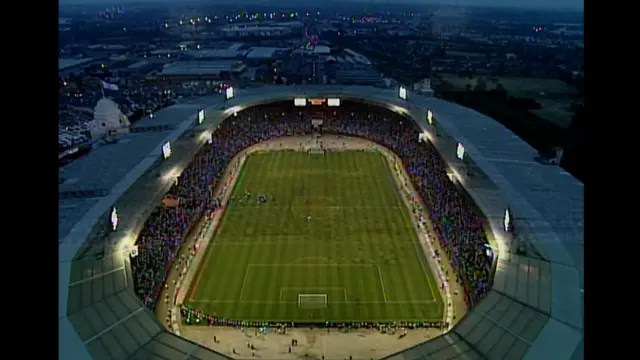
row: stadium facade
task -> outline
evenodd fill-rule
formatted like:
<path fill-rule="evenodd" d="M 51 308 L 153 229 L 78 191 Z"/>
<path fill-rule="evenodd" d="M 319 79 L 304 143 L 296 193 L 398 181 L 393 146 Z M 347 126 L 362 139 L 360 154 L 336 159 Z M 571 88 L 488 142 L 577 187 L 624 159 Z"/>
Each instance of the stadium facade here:
<path fill-rule="evenodd" d="M 493 289 L 448 334 L 393 355 L 388 359 L 583 359 L 584 186 L 560 167 L 540 165 L 533 160 L 538 152 L 494 120 L 473 110 L 435 98 L 426 98 L 410 93 L 408 100 L 399 99 L 397 90 L 360 86 L 264 86 L 259 88 L 237 89 L 235 98 L 226 102 L 227 110 L 220 110 L 224 101 L 219 97 L 206 97 L 157 112 L 153 124 L 160 130 L 136 134 L 143 146 L 132 147 L 134 142 L 110 145 L 106 150 L 96 149 L 61 176 L 74 179 L 75 187 L 81 186 L 90 164 L 115 167 L 105 176 L 97 168 L 93 175 L 101 175 L 102 197 L 60 200 L 59 263 L 59 359 L 162 359 L 228 359 L 222 355 L 169 332 L 133 293 L 129 260 L 123 248 L 133 241 L 147 214 L 140 208 L 150 208 L 169 187 L 173 178 L 166 174 L 178 174 L 189 162 L 221 120 L 234 112 L 250 106 L 297 98 L 337 98 L 362 101 L 391 109 L 414 119 L 443 157 L 452 171 L 488 219 L 499 246 Z M 519 238 L 525 239 L 529 250 L 519 255 L 507 248 L 511 244 L 503 230 L 504 212 L 508 208 L 512 211 Z M 114 206 L 118 209 L 119 230 L 107 237 L 104 232 Z M 163 144 L 172 140 L 172 158 L 159 163 Z M 456 158 L 457 143 L 463 143 L 469 159 L 462 162 Z M 197 112 L 205 108 L 206 120 L 198 125 Z M 428 123 L 426 116 L 428 109 L 434 114 L 435 126 Z"/>

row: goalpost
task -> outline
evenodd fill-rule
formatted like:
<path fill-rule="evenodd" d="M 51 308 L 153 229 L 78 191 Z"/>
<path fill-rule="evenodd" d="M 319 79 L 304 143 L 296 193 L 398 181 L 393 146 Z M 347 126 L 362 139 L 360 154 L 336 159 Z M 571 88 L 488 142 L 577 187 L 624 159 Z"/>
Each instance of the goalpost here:
<path fill-rule="evenodd" d="M 326 308 L 328 304 L 328 298 L 327 294 L 298 294 L 298 307 L 302 308 L 311 309 Z"/>
<path fill-rule="evenodd" d="M 314 139 L 308 143 L 306 149 L 308 153 L 308 155 L 312 156 L 313 155 L 325 155 L 325 149 L 323 149 L 322 142 L 318 139 Z"/>
<path fill-rule="evenodd" d="M 308 154 L 309 156 L 318 155 L 325 155 L 325 150 L 320 148 L 309 148 L 308 150 Z"/>

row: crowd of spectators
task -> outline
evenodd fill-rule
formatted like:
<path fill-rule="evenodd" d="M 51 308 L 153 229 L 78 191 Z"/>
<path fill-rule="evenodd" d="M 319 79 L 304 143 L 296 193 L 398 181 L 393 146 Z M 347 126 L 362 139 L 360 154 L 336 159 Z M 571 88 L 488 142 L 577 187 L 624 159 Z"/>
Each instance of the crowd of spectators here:
<path fill-rule="evenodd" d="M 168 193 L 180 198 L 178 207 L 157 207 L 149 217 L 137 241 L 139 255 L 132 259 L 133 274 L 135 291 L 148 307 L 153 308 L 178 251 L 192 225 L 203 215 L 219 206 L 221 200 L 213 198 L 213 190 L 234 155 L 243 149 L 256 143 L 279 136 L 309 134 L 313 132 L 308 108 L 297 108 L 289 101 L 245 109 L 223 121 L 213 135 L 211 143 L 204 145 Z M 325 121 L 322 127 L 323 132 L 361 137 L 381 144 L 399 155 L 418 192 L 425 201 L 438 240 L 447 253 L 457 271 L 457 280 L 464 288 L 467 302 L 475 304 L 488 289 L 492 259 L 486 253 L 487 240 L 482 220 L 475 206 L 461 190 L 447 175 L 445 162 L 431 144 L 418 141 L 418 132 L 413 121 L 385 109 L 358 103 L 343 102 L 342 107 L 325 109 Z"/>

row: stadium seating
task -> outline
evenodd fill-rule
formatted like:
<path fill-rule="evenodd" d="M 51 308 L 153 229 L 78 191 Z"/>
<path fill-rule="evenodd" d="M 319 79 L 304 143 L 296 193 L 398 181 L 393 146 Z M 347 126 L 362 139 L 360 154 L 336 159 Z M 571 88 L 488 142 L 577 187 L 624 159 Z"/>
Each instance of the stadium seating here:
<path fill-rule="evenodd" d="M 294 134 L 309 134 L 312 130 L 309 113 L 294 107 L 292 103 L 281 102 L 246 109 L 233 115 L 222 123 L 213 135 L 213 141 L 198 152 L 194 159 L 180 176 L 179 180 L 169 191 L 170 197 L 180 198 L 178 206 L 167 207 L 159 205 L 148 218 L 137 240 L 138 256 L 132 259 L 135 291 L 148 307 L 153 309 L 167 275 L 166 270 L 171 268 L 177 252 L 191 227 L 202 215 L 214 210 L 220 200 L 212 198 L 212 191 L 222 172 L 236 153 L 251 145 L 271 138 Z M 417 141 L 417 130 L 413 122 L 390 111 L 366 104 L 343 102 L 342 106 L 328 114 L 323 131 L 331 133 L 358 136 L 381 144 L 397 153 L 403 160 L 406 169 L 427 205 L 439 241 L 452 259 L 457 270 L 457 281 L 463 285 L 467 302 L 471 305 L 475 304 L 489 288 L 491 261 L 485 254 L 486 237 L 481 216 L 476 207 L 448 177 L 444 161 L 430 143 Z"/>

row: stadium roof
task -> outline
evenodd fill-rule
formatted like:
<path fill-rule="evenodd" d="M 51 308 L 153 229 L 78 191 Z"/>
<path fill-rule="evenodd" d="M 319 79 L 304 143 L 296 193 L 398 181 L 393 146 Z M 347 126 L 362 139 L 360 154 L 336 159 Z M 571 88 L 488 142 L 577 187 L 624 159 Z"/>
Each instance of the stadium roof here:
<path fill-rule="evenodd" d="M 397 90 L 358 86 L 263 86 L 258 88 L 236 89 L 236 98 L 229 100 L 230 112 L 251 105 L 304 96 L 361 99 L 410 115 L 424 130 L 488 218 L 499 246 L 499 255 L 493 290 L 445 336 L 390 356 L 389 360 L 453 359 L 582 359 L 584 355 L 583 335 L 584 237 L 583 185 L 559 167 L 539 165 L 531 159 L 538 153 L 497 122 L 472 110 L 439 99 L 419 97 L 410 92 L 408 101 L 398 99 Z M 130 240 L 146 215 L 139 212 L 145 204 L 151 204 L 168 184 L 158 180 L 157 174 L 166 174 L 186 165 L 198 146 L 198 136 L 176 140 L 175 156 L 143 175 L 160 154 L 161 139 L 147 156 L 140 155 L 142 163 L 132 168 L 107 196 L 95 203 L 75 225 L 60 247 L 60 359 L 163 357 L 167 359 L 221 359 L 225 356 L 168 333 L 130 291 L 129 270 L 121 244 Z M 530 246 L 525 255 L 512 255 L 501 231 L 504 211 L 507 206 L 513 211 L 518 231 Z M 122 229 L 105 238 L 97 235 L 106 224 L 100 223 L 114 203 L 121 210 Z M 463 143 L 470 159 L 465 165 L 454 157 L 457 142 Z M 208 121 L 199 127 L 210 129 L 218 123 L 220 113 L 208 108 Z M 427 109 L 433 110 L 437 128 L 430 127 L 425 120 Z M 200 106 L 217 104 L 222 100 L 216 96 L 201 100 Z M 114 152 L 112 163 L 123 161 L 129 154 Z M 195 113 L 185 114 L 187 124 L 193 122 Z M 167 137 L 178 138 L 181 128 Z"/>
<path fill-rule="evenodd" d="M 176 62 L 165 65 L 159 75 L 204 75 L 217 74 L 224 71 L 231 71 L 231 69 L 237 61 L 216 60 L 218 61 L 192 61 Z"/>
<path fill-rule="evenodd" d="M 60 68 L 57 70 L 63 70 L 83 64 L 95 60 L 92 58 L 59 58 L 58 62 L 59 62 L 58 68 Z"/>
<path fill-rule="evenodd" d="M 313 53 L 318 54 L 328 54 L 332 51 L 331 50 L 328 46 L 318 45 L 313 48 Z"/>
<path fill-rule="evenodd" d="M 248 51 L 246 50 L 238 50 L 242 44 L 239 46 L 232 46 L 228 48 L 224 49 L 211 49 L 191 50 L 187 50 L 187 54 L 195 58 L 238 58 L 246 55 Z"/>
<path fill-rule="evenodd" d="M 268 47 L 253 47 L 250 52 L 246 55 L 246 58 L 251 59 L 264 59 L 273 57 L 273 56 L 279 49 L 280 48 Z"/>
<path fill-rule="evenodd" d="M 268 26 L 248 27 L 244 27 L 230 26 L 230 27 L 222 29 L 223 32 L 258 32 L 279 31 L 283 31 L 288 30 L 288 27 L 278 26 Z"/>
<path fill-rule="evenodd" d="M 59 191 L 60 195 L 59 204 L 59 240 L 64 239 L 75 224 L 95 205 L 110 194 L 114 187 L 141 162 L 153 154 L 157 147 L 169 140 L 175 131 L 183 131 L 190 123 L 189 118 L 205 105 L 197 104 L 182 104 L 163 109 L 154 114 L 153 120 L 147 117 L 132 125 L 132 129 L 137 129 L 142 127 L 157 126 L 152 131 L 142 132 L 136 132 L 120 135 L 118 143 L 107 145 L 97 145 L 86 155 L 67 165 L 59 170 Z M 158 156 L 152 155 L 149 160 L 156 160 Z"/>

